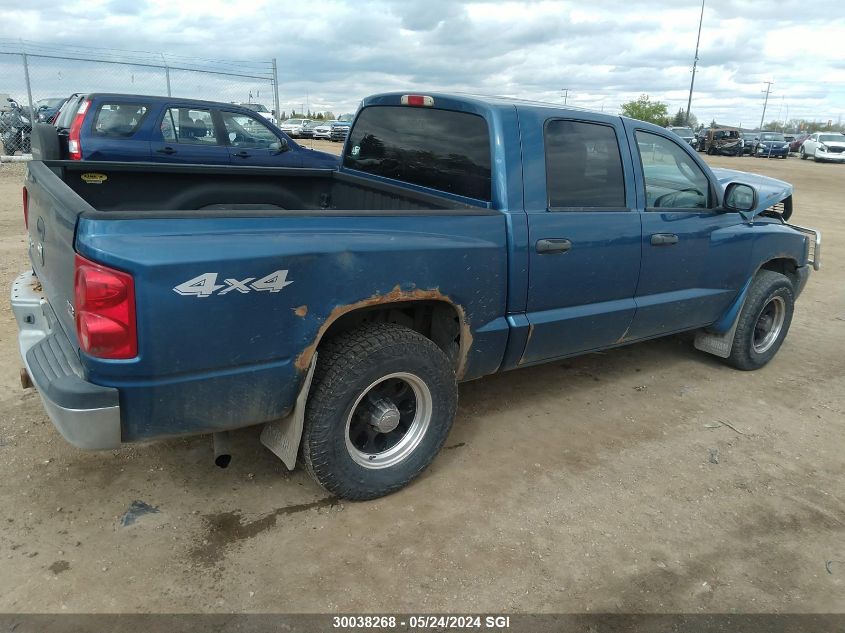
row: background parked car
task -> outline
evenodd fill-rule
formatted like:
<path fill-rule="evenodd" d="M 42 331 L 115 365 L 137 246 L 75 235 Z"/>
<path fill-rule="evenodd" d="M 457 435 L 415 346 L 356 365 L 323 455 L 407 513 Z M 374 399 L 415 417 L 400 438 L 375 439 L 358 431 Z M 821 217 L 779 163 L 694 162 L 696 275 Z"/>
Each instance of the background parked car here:
<path fill-rule="evenodd" d="M 707 154 L 714 155 L 725 155 L 742 156 L 744 151 L 744 142 L 741 131 L 737 128 L 723 127 L 709 129 L 704 139 L 704 150 Z"/>
<path fill-rule="evenodd" d="M 65 102 L 66 98 L 62 97 L 63 98 L 47 98 L 36 101 L 35 106 L 37 119 L 42 122 L 51 122 L 58 112 L 61 105 Z"/>
<path fill-rule="evenodd" d="M 320 121 L 311 120 L 304 124 L 301 129 L 299 134 L 300 138 L 314 139 L 315 128 L 319 125 Z"/>
<path fill-rule="evenodd" d="M 311 121 L 309 119 L 296 118 L 292 119 L 285 120 L 280 126 L 280 129 L 291 137 L 294 138 L 301 138 L 301 134 L 304 126 Z"/>
<path fill-rule="evenodd" d="M 760 131 L 755 138 L 753 148 L 753 155 L 759 157 L 774 157 L 787 158 L 789 151 L 789 145 L 786 141 L 783 134 L 779 132 L 774 132 Z"/>
<path fill-rule="evenodd" d="M 753 148 L 754 140 L 759 134 L 758 130 L 753 132 L 742 132 L 743 142 L 743 155 L 753 155 Z"/>
<path fill-rule="evenodd" d="M 313 129 L 313 138 L 318 139 L 331 140 L 331 126 L 338 121 L 330 120 L 332 121 L 323 121 L 318 123 Z"/>
<path fill-rule="evenodd" d="M 816 132 L 804 141 L 798 153 L 803 160 L 809 157 L 813 157 L 816 162 L 826 161 L 845 162 L 845 135 L 838 133 L 828 133 Z"/>
<path fill-rule="evenodd" d="M 693 146 L 695 145 L 695 134 L 691 128 L 687 127 L 670 126 L 666 128 L 671 131 L 683 139 L 684 141 Z"/>
<path fill-rule="evenodd" d="M 694 146 L 697 151 L 705 151 L 705 140 L 710 128 L 702 128 L 696 132 L 695 137 L 695 142 Z"/>
<path fill-rule="evenodd" d="M 143 161 L 155 162 L 261 166 L 335 168 L 339 159 L 335 155 L 303 148 L 294 142 L 278 128 L 254 111 L 234 104 L 140 95 L 112 94 L 73 95 L 57 117 L 55 134 L 58 139 L 57 158 L 76 160 Z"/>
<path fill-rule="evenodd" d="M 790 144 L 790 152 L 799 152 L 801 146 L 806 139 L 809 138 L 810 134 L 803 134 L 796 137 Z"/>
<path fill-rule="evenodd" d="M 344 141 L 348 135 L 351 125 L 351 121 L 347 121 L 339 120 L 332 125 L 330 135 L 331 141 L 337 142 Z"/>

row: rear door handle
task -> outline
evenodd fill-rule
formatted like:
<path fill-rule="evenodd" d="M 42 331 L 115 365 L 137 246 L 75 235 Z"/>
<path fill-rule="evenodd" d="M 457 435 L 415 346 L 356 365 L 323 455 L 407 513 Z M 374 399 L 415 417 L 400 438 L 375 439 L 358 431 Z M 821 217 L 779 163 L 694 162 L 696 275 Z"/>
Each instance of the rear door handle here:
<path fill-rule="evenodd" d="M 678 236 L 675 234 L 663 233 L 659 233 L 651 236 L 651 244 L 656 246 L 663 245 L 670 245 L 677 244 L 679 240 Z"/>
<path fill-rule="evenodd" d="M 240 158 L 247 158 L 251 155 L 247 152 L 245 151 L 241 151 L 236 153 L 233 155 Z"/>
<path fill-rule="evenodd" d="M 545 254 L 564 253 L 570 250 L 572 246 L 572 244 L 570 240 L 563 238 L 551 238 L 547 239 L 541 239 L 536 242 L 536 252 L 540 254 Z"/>
<path fill-rule="evenodd" d="M 159 153 L 168 154 L 168 155 L 176 153 L 176 150 L 169 146 L 166 146 L 157 150 L 155 150 Z"/>

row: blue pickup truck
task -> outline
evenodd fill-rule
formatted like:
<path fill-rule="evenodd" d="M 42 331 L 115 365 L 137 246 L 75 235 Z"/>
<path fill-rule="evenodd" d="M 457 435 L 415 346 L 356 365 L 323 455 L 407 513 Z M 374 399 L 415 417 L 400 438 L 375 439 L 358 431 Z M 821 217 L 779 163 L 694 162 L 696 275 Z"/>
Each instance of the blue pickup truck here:
<path fill-rule="evenodd" d="M 729 170 L 711 170 L 687 143 L 666 129 L 634 120 L 540 103 L 440 94 L 383 94 L 364 99 L 345 143 L 340 170 L 34 161 L 28 167 L 23 195 L 32 269 L 19 276 L 11 289 L 26 383 L 35 385 L 55 426 L 74 446 L 109 450 L 123 443 L 187 434 L 212 433 L 223 459 L 227 430 L 262 423 L 261 441 L 292 469 L 298 457 L 323 488 L 349 499 L 369 499 L 398 490 L 432 462 L 452 426 L 460 381 L 685 331 L 695 331 L 695 346 L 745 371 L 769 363 L 787 336 L 796 299 L 820 261 L 820 234 L 791 224 L 792 186 L 782 181 Z"/>

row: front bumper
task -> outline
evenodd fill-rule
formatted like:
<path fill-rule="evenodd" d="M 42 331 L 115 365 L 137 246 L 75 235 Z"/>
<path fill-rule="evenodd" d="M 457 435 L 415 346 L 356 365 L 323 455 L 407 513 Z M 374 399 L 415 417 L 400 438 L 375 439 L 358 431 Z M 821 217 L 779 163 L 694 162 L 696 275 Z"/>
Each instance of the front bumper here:
<path fill-rule="evenodd" d="M 53 424 L 67 441 L 78 448 L 93 450 L 118 448 L 121 442 L 121 427 L 118 389 L 96 385 L 85 380 L 84 372 L 75 349 L 58 323 L 50 305 L 42 295 L 37 278 L 29 271 L 18 276 L 12 285 L 11 304 L 19 330 L 18 339 L 21 358 Z"/>
<path fill-rule="evenodd" d="M 815 159 L 819 161 L 845 162 L 845 152 L 825 152 L 817 148 L 815 155 Z"/>
<path fill-rule="evenodd" d="M 758 146 L 756 151 L 758 156 L 764 157 L 773 156 L 788 156 L 789 152 L 789 147 L 779 148 L 768 148 L 764 146 Z"/>

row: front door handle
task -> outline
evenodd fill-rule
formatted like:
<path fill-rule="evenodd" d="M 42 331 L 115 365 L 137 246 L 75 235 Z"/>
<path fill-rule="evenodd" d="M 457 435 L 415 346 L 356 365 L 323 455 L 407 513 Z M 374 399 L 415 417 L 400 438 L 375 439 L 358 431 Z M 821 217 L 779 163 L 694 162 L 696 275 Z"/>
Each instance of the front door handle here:
<path fill-rule="evenodd" d="M 244 159 L 249 157 L 250 155 L 248 152 L 244 151 L 240 151 L 236 153 L 235 152 L 234 156 Z"/>
<path fill-rule="evenodd" d="M 176 153 L 175 149 L 169 146 L 166 146 L 157 150 L 155 150 L 159 153 L 167 154 L 168 155 Z"/>
<path fill-rule="evenodd" d="M 570 250 L 572 246 L 572 244 L 570 240 L 563 238 L 551 238 L 547 239 L 541 239 L 536 242 L 536 252 L 540 254 L 545 254 L 564 253 Z"/>
<path fill-rule="evenodd" d="M 656 246 L 665 245 L 670 245 L 677 244 L 679 240 L 678 236 L 675 234 L 663 233 L 659 233 L 651 236 L 651 244 Z"/>

